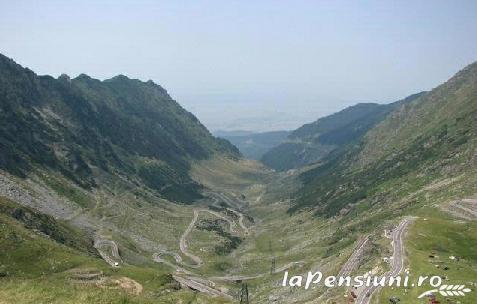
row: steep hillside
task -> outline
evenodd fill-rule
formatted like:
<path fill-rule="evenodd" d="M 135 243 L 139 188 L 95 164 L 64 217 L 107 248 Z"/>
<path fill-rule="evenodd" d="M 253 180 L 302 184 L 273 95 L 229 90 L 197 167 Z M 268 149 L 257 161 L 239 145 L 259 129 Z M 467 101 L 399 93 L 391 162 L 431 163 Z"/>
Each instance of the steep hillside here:
<path fill-rule="evenodd" d="M 52 217 L 39 213 L 32 209 L 23 207 L 5 198 L 0 196 L 0 269 L 0 279 L 2 283 L 0 290 L 1 303 L 79 303 L 84 304 L 97 303 L 174 303 L 195 298 L 204 303 L 210 303 L 211 300 L 187 291 L 171 293 L 167 291 L 179 288 L 166 270 L 153 267 L 138 267 L 130 265 L 114 269 L 100 259 L 90 240 L 81 233 L 56 220 Z"/>
<path fill-rule="evenodd" d="M 108 80 L 100 81 L 83 74 L 72 80 L 63 74 L 58 80 L 48 76 L 38 76 L 29 70 L 22 67 L 0 54 L 0 168 L 15 175 L 23 177 L 36 168 L 47 168 L 63 175 L 85 189 L 95 187 L 97 178 L 100 174 L 121 175 L 145 184 L 170 200 L 189 202 L 200 197 L 199 191 L 201 187 L 188 176 L 191 161 L 205 159 L 217 152 L 233 158 L 239 156 L 239 152 L 225 140 L 214 138 L 200 122 L 171 98 L 164 89 L 151 81 L 143 82 L 120 75 Z"/>
<path fill-rule="evenodd" d="M 471 177 L 476 165 L 477 113 L 477 64 L 474 63 L 437 88 L 411 102 L 404 104 L 390 114 L 379 124 L 367 133 L 359 143 L 328 156 L 323 164 L 300 175 L 304 185 L 292 210 L 303 208 L 314 208 L 320 215 L 331 216 L 348 214 L 351 216 L 371 208 L 375 209 L 384 204 L 395 202 L 416 190 L 439 180 L 461 177 L 469 173 Z"/>
<path fill-rule="evenodd" d="M 290 133 L 289 131 L 275 131 L 259 133 L 255 133 L 241 134 L 238 132 L 223 132 L 216 132 L 215 135 L 219 137 L 224 138 L 228 140 L 239 149 L 242 154 L 247 158 L 259 160 L 266 152 L 279 145 L 284 141 Z"/>
<path fill-rule="evenodd" d="M 343 302 L 344 288 L 326 289 L 322 284 L 308 289 L 280 285 L 284 273 L 301 274 L 318 269 L 327 275 L 343 274 L 384 273 L 395 266 L 383 260 L 396 252 L 405 253 L 400 261 L 413 275 L 426 274 L 449 278 L 453 284 L 467 284 L 477 276 L 476 234 L 477 136 L 477 64 L 473 64 L 433 91 L 412 96 L 391 105 L 360 104 L 296 130 L 286 140 L 305 152 L 281 162 L 294 162 L 297 156 L 320 162 L 288 172 L 277 173 L 252 160 L 241 159 L 239 152 L 228 141 L 214 138 L 193 115 L 183 109 L 158 85 L 121 76 L 102 82 L 81 74 L 78 78 L 39 76 L 0 56 L 0 282 L 0 300 L 8 303 L 233 303 L 246 288 L 251 303 L 290 303 Z M 423 288 L 411 289 L 382 288 L 380 295 L 368 294 L 377 303 L 385 303 L 397 295 L 407 303 L 414 303 Z M 431 255 L 459 257 L 459 261 L 443 261 L 446 267 L 436 267 L 436 260 L 429 261 Z M 477 295 L 473 293 L 459 300 L 464 304 L 475 303 Z M 298 158 L 294 166 L 308 163 Z"/>
<path fill-rule="evenodd" d="M 416 281 L 419 275 L 442 277 L 442 285 L 455 284 L 474 286 L 477 262 L 476 248 L 477 168 L 477 63 L 474 63 L 434 90 L 398 107 L 363 135 L 358 141 L 339 147 L 314 166 L 288 172 L 266 186 L 266 191 L 259 198 L 262 203 L 254 205 L 254 214 L 260 214 L 263 223 L 256 240 L 261 245 L 246 251 L 270 256 L 283 263 L 303 262 L 305 266 L 298 266 L 289 273 L 300 274 L 309 269 L 320 269 L 324 274 L 378 275 L 408 272 L 411 281 Z M 283 277 L 278 274 L 273 278 L 266 279 L 257 287 L 264 303 L 270 298 L 289 303 L 343 302 L 343 294 L 350 296 L 350 288 L 323 288 L 297 289 L 271 286 Z M 407 303 L 425 303 L 429 298 L 418 299 L 419 295 L 432 288 L 427 286 L 407 288 L 385 287 L 377 290 L 361 289 L 353 290 L 358 297 L 357 303 L 388 303 L 392 299 Z M 436 294 L 438 302 L 476 303 L 477 295 L 471 287 L 468 295 L 459 298 Z M 280 210 L 287 210 L 289 218 L 280 214 Z"/>
<path fill-rule="evenodd" d="M 263 155 L 262 162 L 270 167 L 281 171 L 299 167 L 316 162 L 320 160 L 331 152 L 338 148 L 357 141 L 369 130 L 384 118 L 389 113 L 394 109 L 402 104 L 415 99 L 424 93 L 419 93 L 410 96 L 403 100 L 389 104 L 361 103 L 347 108 L 332 115 L 321 118 L 311 124 L 306 124 L 292 132 L 288 137 L 287 141 L 272 149 Z"/>
<path fill-rule="evenodd" d="M 229 254 L 246 234 L 242 231 L 207 230 L 202 222 L 229 218 L 232 213 L 244 226 L 250 222 L 238 210 L 247 205 L 240 193 L 267 173 L 257 163 L 241 159 L 239 151 L 226 140 L 213 137 L 199 121 L 171 98 L 164 89 L 150 81 L 142 82 L 121 75 L 101 82 L 83 74 L 72 80 L 64 74 L 57 79 L 47 76 L 40 76 L 0 55 L 0 249 L 0 298 L 6 302 L 27 303 L 226 303 L 231 296 L 220 291 L 221 283 L 216 289 L 203 285 L 202 293 L 198 294 L 177 282 L 189 279 L 183 275 L 221 274 L 234 260 Z M 195 265 L 184 244 L 190 245 L 194 251 L 200 252 L 195 246 L 214 248 L 222 254 L 203 257 L 206 267 Z M 224 179 L 217 176 L 227 176 L 227 184 L 214 190 Z M 201 213 L 196 230 L 194 215 Z M 206 212 L 209 205 L 215 205 L 216 211 Z M 192 234 L 185 244 L 188 228 Z"/>

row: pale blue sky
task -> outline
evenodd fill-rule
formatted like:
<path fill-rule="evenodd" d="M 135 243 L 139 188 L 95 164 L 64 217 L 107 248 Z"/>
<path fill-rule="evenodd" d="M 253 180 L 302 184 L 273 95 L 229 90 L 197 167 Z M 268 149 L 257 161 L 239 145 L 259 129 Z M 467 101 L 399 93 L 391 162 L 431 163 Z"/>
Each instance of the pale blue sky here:
<path fill-rule="evenodd" d="M 58 75 L 64 73 L 74 76 L 83 73 L 102 79 L 121 74 L 144 80 L 151 79 L 165 87 L 174 98 L 195 114 L 211 129 L 271 129 L 292 128 L 360 101 L 390 102 L 422 90 L 428 90 L 443 82 L 466 65 L 477 60 L 477 1 L 273 1 L 269 0 L 213 1 L 149 1 L 143 0 L 121 1 L 52 1 L 14 1 L 0 0 L 0 52 L 40 74 Z"/>

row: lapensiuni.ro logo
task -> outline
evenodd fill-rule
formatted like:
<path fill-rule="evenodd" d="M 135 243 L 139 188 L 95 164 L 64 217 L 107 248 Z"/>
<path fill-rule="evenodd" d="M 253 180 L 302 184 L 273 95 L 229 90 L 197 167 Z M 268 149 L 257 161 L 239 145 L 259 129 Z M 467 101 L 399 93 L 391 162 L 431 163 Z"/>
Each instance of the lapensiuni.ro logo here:
<path fill-rule="evenodd" d="M 439 294 L 446 297 L 455 297 L 464 296 L 472 290 L 461 284 L 443 284 L 443 279 L 439 276 L 419 276 L 416 280 L 412 280 L 407 276 L 381 276 L 361 275 L 353 277 L 347 276 L 341 277 L 331 276 L 323 277 L 322 272 L 314 272 L 309 271 L 306 275 L 300 275 L 290 276 L 287 270 L 283 277 L 282 284 L 283 288 L 287 286 L 308 289 L 314 285 L 317 286 L 322 283 L 326 288 L 343 287 L 353 287 L 358 289 L 364 287 L 374 287 L 378 288 L 387 287 L 395 287 L 412 288 L 416 287 L 429 286 L 430 288 L 417 297 L 422 298 L 431 295 Z"/>

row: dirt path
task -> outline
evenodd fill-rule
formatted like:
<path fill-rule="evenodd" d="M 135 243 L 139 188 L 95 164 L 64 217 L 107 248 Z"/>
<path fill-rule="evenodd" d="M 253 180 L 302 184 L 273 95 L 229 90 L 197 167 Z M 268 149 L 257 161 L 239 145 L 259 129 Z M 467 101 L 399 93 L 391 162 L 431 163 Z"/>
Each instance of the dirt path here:
<path fill-rule="evenodd" d="M 460 199 L 444 205 L 440 207 L 445 211 L 458 218 L 466 220 L 473 220 L 477 219 L 477 199 L 473 198 L 468 198 L 466 199 Z"/>

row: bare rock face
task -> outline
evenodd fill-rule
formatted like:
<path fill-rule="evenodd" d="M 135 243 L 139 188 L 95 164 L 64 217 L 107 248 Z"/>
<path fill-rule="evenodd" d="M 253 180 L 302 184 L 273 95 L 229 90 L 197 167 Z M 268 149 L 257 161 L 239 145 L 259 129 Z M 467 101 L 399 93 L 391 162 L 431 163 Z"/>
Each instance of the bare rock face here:
<path fill-rule="evenodd" d="M 30 207 L 44 213 L 52 216 L 58 219 L 66 219 L 73 215 L 79 208 L 79 207 L 63 198 L 59 197 L 49 189 L 30 179 L 22 179 L 14 177 L 7 173 L 0 171 L 0 195 L 8 198 L 24 206 Z"/>

